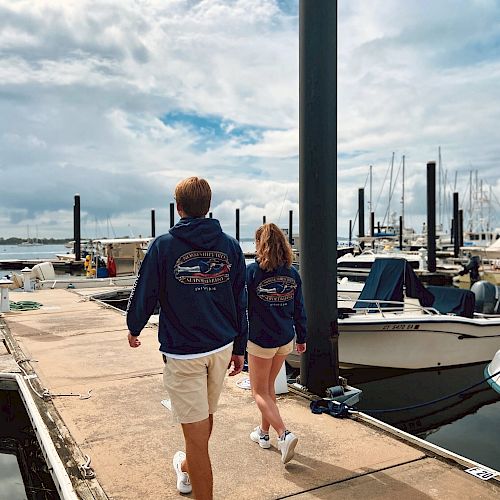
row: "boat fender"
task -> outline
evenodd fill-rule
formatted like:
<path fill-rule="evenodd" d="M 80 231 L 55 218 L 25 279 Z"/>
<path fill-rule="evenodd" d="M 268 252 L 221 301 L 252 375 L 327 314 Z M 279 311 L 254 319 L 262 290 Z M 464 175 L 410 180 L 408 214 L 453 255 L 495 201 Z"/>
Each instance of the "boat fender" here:
<path fill-rule="evenodd" d="M 107 261 L 107 265 L 108 273 L 109 277 L 116 277 L 116 264 L 114 259 L 113 256 L 109 255 Z"/>

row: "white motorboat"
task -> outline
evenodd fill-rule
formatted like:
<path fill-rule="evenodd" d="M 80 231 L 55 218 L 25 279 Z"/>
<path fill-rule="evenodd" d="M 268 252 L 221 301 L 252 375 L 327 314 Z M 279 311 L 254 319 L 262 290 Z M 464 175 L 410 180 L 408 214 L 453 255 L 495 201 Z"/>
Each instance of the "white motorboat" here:
<path fill-rule="evenodd" d="M 365 249 L 361 254 L 355 255 L 348 253 L 341 256 L 337 259 L 337 273 L 341 276 L 349 276 L 363 278 L 367 277 L 375 260 L 382 258 L 394 258 L 398 259 L 405 258 L 410 264 L 413 269 L 423 269 L 425 266 L 424 254 L 416 252 L 412 253 L 396 251 L 377 253 L 370 249 Z"/>
<path fill-rule="evenodd" d="M 465 318 L 443 314 L 429 308 L 409 310 L 407 306 L 401 303 L 405 308 L 402 312 L 381 308 L 380 312 L 357 313 L 339 320 L 339 358 L 342 365 L 349 366 L 355 365 L 418 369 L 445 366 L 454 366 L 482 362 L 490 358 L 500 345 L 500 318 L 485 317 L 477 318 Z"/>
<path fill-rule="evenodd" d="M 53 265 L 49 262 L 44 262 L 35 266 L 27 276 L 33 283 L 34 289 L 73 288 L 85 288 L 116 287 L 133 286 L 141 264 L 147 250 L 148 245 L 152 238 L 124 238 L 120 239 L 109 239 L 93 240 L 88 254 L 85 260 L 86 275 L 60 276 L 55 273 Z M 24 275 L 13 274 L 12 279 L 14 283 L 13 288 L 19 288 L 24 286 Z"/>
<path fill-rule="evenodd" d="M 490 377 L 487 381 L 496 392 L 500 393 L 500 348 L 496 353 L 492 360 L 488 365 L 485 370 L 485 376 Z"/>
<path fill-rule="evenodd" d="M 452 366 L 490 361 L 500 346 L 500 315 L 474 313 L 475 297 L 472 291 L 442 287 L 424 287 L 405 259 L 376 259 L 359 299 L 355 302 L 339 299 L 339 359 L 342 366 L 373 366 L 412 369 Z"/>

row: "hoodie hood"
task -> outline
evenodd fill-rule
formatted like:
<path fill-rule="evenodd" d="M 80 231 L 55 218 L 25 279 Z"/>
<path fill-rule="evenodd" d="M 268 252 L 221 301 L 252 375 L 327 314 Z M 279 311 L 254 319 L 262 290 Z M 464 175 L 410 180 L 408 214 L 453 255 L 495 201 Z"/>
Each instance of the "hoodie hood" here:
<path fill-rule="evenodd" d="M 174 237 L 184 241 L 195 248 L 208 249 L 213 248 L 223 232 L 222 231 L 219 221 L 215 219 L 205 218 L 197 218 L 187 217 L 182 219 L 168 231 Z"/>

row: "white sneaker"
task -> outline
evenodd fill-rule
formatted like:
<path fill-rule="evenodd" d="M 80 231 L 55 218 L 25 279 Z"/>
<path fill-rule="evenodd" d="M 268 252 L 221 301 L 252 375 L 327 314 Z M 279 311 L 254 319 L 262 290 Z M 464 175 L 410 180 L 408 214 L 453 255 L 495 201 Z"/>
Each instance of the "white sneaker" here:
<path fill-rule="evenodd" d="M 177 477 L 177 488 L 180 493 L 186 494 L 191 493 L 192 489 L 188 473 L 181 470 L 181 463 L 186 459 L 186 455 L 183 451 L 179 451 L 174 454 L 173 460 L 173 467 L 176 473 Z"/>
<path fill-rule="evenodd" d="M 285 431 L 284 438 L 279 437 L 277 442 L 278 448 L 281 452 L 282 456 L 282 463 L 285 464 L 289 462 L 293 458 L 294 454 L 294 450 L 298 442 L 298 438 L 292 433 L 288 431 Z"/>
<path fill-rule="evenodd" d="M 250 439 L 255 442 L 258 443 L 261 448 L 266 448 L 264 449 L 270 448 L 269 435 L 265 433 L 261 430 L 260 426 L 257 426 L 250 434 Z"/>

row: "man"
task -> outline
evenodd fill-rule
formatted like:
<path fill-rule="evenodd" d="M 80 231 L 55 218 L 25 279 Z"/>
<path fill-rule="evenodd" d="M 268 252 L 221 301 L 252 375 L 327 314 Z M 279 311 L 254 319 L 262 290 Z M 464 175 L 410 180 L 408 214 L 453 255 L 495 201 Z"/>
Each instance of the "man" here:
<path fill-rule="evenodd" d="M 160 236 L 153 241 L 144 259 L 130 299 L 127 311 L 128 338 L 130 347 L 135 348 L 140 346 L 139 334 L 146 324 L 158 301 L 160 305 L 159 338 L 160 348 L 165 360 L 164 383 L 169 395 L 174 419 L 181 423 L 186 445 L 186 453 L 179 451 L 174 455 L 173 464 L 177 477 L 177 488 L 182 493 L 190 493 L 192 488 L 197 500 L 212 500 L 213 479 L 208 447 L 215 413 L 227 368 L 232 364 L 231 376 L 242 371 L 248 333 L 246 313 L 247 299 L 245 285 L 246 266 L 243 254 L 238 241 L 222 232 L 218 220 L 205 218 L 211 203 L 211 190 L 208 181 L 192 176 L 180 182 L 175 189 L 177 209 L 181 219 L 167 234 Z"/>

